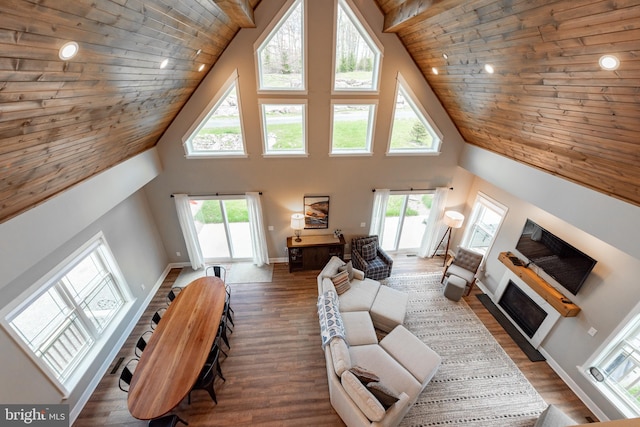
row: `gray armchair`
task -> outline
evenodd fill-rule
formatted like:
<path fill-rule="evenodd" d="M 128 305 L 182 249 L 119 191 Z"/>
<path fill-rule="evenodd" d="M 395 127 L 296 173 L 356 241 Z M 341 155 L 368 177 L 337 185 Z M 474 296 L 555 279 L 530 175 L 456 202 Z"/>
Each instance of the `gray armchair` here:
<path fill-rule="evenodd" d="M 465 280 L 469 288 L 465 295 L 469 295 L 476 281 L 476 273 L 483 259 L 483 255 L 479 253 L 460 247 L 459 248 L 456 254 L 447 264 L 442 277 L 441 282 L 444 282 L 445 278 L 451 275 L 457 276 Z"/>
<path fill-rule="evenodd" d="M 378 236 L 367 236 L 369 237 L 353 238 L 351 245 L 351 259 L 354 268 L 363 271 L 366 277 L 375 280 L 381 280 L 390 276 L 393 262 L 390 256 L 379 247 L 378 242 Z"/>

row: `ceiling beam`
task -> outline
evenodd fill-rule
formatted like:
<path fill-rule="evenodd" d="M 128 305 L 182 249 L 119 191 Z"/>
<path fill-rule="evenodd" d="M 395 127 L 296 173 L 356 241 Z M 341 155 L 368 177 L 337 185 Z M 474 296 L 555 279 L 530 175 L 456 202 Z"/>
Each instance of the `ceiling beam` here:
<path fill-rule="evenodd" d="M 385 14 L 383 32 L 397 32 L 420 21 L 428 19 L 467 2 L 463 0 L 406 0 Z"/>
<path fill-rule="evenodd" d="M 254 17 L 253 8 L 250 3 L 250 0 L 213 0 L 216 5 L 236 24 L 242 28 L 256 28 Z"/>

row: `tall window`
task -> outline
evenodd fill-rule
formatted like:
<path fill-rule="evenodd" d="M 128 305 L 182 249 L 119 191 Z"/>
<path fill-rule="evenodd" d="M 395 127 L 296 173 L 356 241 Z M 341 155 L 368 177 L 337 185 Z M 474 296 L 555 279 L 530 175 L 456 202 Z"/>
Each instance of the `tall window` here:
<path fill-rule="evenodd" d="M 331 154 L 367 154 L 372 152 L 373 129 L 375 121 L 375 110 L 376 104 L 369 102 L 343 101 L 339 102 L 335 101 L 332 104 L 333 108 L 332 115 L 332 131 Z"/>
<path fill-rule="evenodd" d="M 475 251 L 484 254 L 488 252 L 507 212 L 507 208 L 498 202 L 479 192 L 477 196 L 462 239 L 461 246 Z"/>
<path fill-rule="evenodd" d="M 414 94 L 409 89 L 409 87 L 400 74 L 398 77 L 393 119 L 388 150 L 388 154 L 408 154 L 412 155 L 421 154 L 435 154 L 439 153 L 442 136 L 433 123 L 424 109 L 419 105 Z"/>
<path fill-rule="evenodd" d="M 50 278 L 3 318 L 3 325 L 34 360 L 65 392 L 73 387 L 72 376 L 87 369 L 85 365 L 93 361 L 88 355 L 96 343 L 106 339 L 112 329 L 117 324 L 115 320 L 121 312 L 130 298 L 127 288 L 119 273 L 115 261 L 104 240 L 100 234 L 61 265 L 49 274 Z"/>
<path fill-rule="evenodd" d="M 233 259 L 242 258 L 252 258 L 252 247 L 247 202 L 245 198 L 229 198 L 201 199 L 192 199 L 192 215 L 198 231 L 198 240 L 205 260 Z"/>
<path fill-rule="evenodd" d="M 260 100 L 261 107 L 262 133 L 265 155 L 307 155 L 306 132 L 306 101 L 285 101 L 281 102 Z"/>
<path fill-rule="evenodd" d="M 609 399 L 619 409 L 628 417 L 632 418 L 640 416 L 640 314 L 636 316 L 620 331 L 606 348 L 595 359 L 592 365 L 595 369 L 592 374 L 597 377 L 598 373 L 602 376 L 594 383 Z"/>
<path fill-rule="evenodd" d="M 232 156 L 246 156 L 246 151 L 244 141 L 237 72 L 234 72 L 213 99 L 208 106 L 187 133 L 187 137 L 184 143 L 187 157 Z"/>
<path fill-rule="evenodd" d="M 387 204 L 382 234 L 382 248 L 386 250 L 402 250 L 417 249 L 421 246 L 422 238 L 426 228 L 426 223 L 429 215 L 434 194 L 430 193 L 421 194 L 415 193 L 408 194 L 390 194 Z"/>
<path fill-rule="evenodd" d="M 374 39 L 363 23 L 358 17 L 346 0 L 338 0 L 336 21 L 335 50 L 334 62 L 335 66 L 334 81 L 334 91 L 377 91 L 379 84 L 379 74 L 382 51 L 382 45 Z"/>
<path fill-rule="evenodd" d="M 258 90 L 281 91 L 300 91 L 305 90 L 305 59 L 304 1 L 299 0 L 287 3 L 277 24 L 267 32 L 265 37 L 256 50 L 258 71 Z"/>

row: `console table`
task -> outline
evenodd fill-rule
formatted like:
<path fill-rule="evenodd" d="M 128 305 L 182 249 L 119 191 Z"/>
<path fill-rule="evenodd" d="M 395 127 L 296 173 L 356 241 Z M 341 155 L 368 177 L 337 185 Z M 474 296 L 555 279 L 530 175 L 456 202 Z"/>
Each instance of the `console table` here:
<path fill-rule="evenodd" d="M 508 252 L 501 252 L 498 258 L 504 265 L 521 279 L 532 289 L 559 312 L 564 317 L 574 317 L 581 311 L 580 307 L 573 303 L 556 289 L 530 269 L 523 266 L 515 265 L 508 257 L 514 255 Z"/>
<path fill-rule="evenodd" d="M 289 272 L 322 269 L 333 255 L 344 259 L 345 240 L 343 236 L 336 237 L 332 234 L 326 235 L 320 235 L 302 236 L 300 242 L 296 242 L 294 237 L 287 237 L 287 243 L 289 266 Z"/>

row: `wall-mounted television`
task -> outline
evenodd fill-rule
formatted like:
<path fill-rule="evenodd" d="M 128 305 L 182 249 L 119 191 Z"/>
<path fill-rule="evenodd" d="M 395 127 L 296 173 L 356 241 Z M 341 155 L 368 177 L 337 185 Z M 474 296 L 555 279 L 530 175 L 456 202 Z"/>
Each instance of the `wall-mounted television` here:
<path fill-rule="evenodd" d="M 576 295 L 593 268 L 597 261 L 556 236 L 531 220 L 527 219 L 515 249 L 532 263 L 541 269 L 572 294 Z"/>

